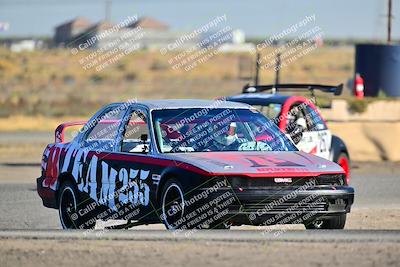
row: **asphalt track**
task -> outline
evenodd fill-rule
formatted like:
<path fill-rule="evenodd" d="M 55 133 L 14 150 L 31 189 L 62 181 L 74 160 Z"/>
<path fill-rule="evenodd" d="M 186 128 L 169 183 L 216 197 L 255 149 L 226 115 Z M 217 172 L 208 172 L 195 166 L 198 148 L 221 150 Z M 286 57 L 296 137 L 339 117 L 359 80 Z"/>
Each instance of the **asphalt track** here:
<path fill-rule="evenodd" d="M 165 267 L 188 266 L 198 267 L 203 266 L 264 266 L 267 260 L 269 266 L 289 267 L 300 264 L 306 266 L 399 266 L 400 258 L 400 201 L 399 164 L 387 166 L 383 165 L 363 164 L 355 168 L 352 177 L 352 185 L 356 191 L 355 202 L 345 230 L 305 230 L 303 225 L 289 226 L 257 227 L 233 227 L 231 231 L 211 230 L 176 232 L 166 231 L 162 224 L 136 227 L 129 230 L 113 230 L 101 229 L 93 231 L 61 231 L 57 210 L 44 208 L 37 194 L 34 182 L 39 173 L 39 164 L 3 164 L 0 167 L 0 266 L 73 266 L 81 264 L 81 259 L 85 258 L 85 266 L 111 265 L 116 266 L 138 265 L 159 266 L 161 262 Z"/>
<path fill-rule="evenodd" d="M 44 208 L 36 191 L 35 179 L 39 174 L 40 164 L 0 163 L 0 238 L 9 238 L 13 236 L 23 238 L 39 237 L 47 238 L 51 237 L 64 239 L 68 236 L 72 237 L 76 236 L 83 237 L 82 233 L 57 231 L 61 229 L 57 210 Z M 320 233 L 313 233 L 313 231 L 304 231 L 302 225 L 276 236 L 277 230 L 265 235 L 265 228 L 252 228 L 234 227 L 232 231 L 212 232 L 213 234 L 201 231 L 190 236 L 190 238 L 208 239 L 253 240 L 265 240 L 271 238 L 275 240 L 292 240 L 297 241 L 328 240 L 339 239 L 347 241 L 380 240 L 389 240 L 398 242 L 400 234 L 396 231 L 380 231 L 386 229 L 399 229 L 400 222 L 396 221 L 400 216 L 380 225 L 377 221 L 378 227 L 363 226 L 359 228 L 354 222 L 344 231 L 324 231 Z M 353 210 L 367 211 L 365 217 L 359 222 L 364 223 L 370 220 L 380 220 L 379 216 L 372 218 L 368 210 L 372 209 L 379 210 L 394 210 L 396 217 L 400 210 L 400 185 L 399 180 L 400 172 L 399 163 L 386 166 L 381 164 L 374 166 L 372 164 L 360 163 L 355 165 L 351 182 L 356 192 Z M 148 238 L 152 240 L 181 238 L 187 234 L 172 235 L 161 225 L 154 226 L 142 226 L 135 228 L 131 231 L 107 231 L 100 234 L 97 232 L 89 234 L 87 238 L 102 238 L 119 239 L 125 237 L 131 239 L 144 239 Z M 397 227 L 392 227 L 393 222 L 397 223 Z"/>

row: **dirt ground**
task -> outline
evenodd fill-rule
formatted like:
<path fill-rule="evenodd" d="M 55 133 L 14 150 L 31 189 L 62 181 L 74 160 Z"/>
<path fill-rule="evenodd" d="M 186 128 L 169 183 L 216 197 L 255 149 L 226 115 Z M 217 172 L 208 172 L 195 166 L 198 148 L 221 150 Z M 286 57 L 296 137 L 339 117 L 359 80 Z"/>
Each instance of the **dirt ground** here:
<path fill-rule="evenodd" d="M 1 265 L 5 267 L 10 266 L 75 266 L 81 264 L 88 266 L 188 266 L 196 267 L 211 266 L 278 266 L 282 267 L 295 265 L 316 266 L 399 266 L 400 260 L 400 243 L 310 243 L 280 242 L 276 241 L 255 243 L 239 242 L 227 242 L 185 241 L 176 242 L 154 241 L 108 241 L 36 240 L 28 242 L 24 240 L 0 240 Z"/>
<path fill-rule="evenodd" d="M 383 161 L 400 161 L 400 150 L 395 148 L 400 148 L 400 139 L 398 138 L 400 134 L 400 122 L 330 122 L 329 126 L 333 134 L 335 134 L 344 140 L 349 150 L 350 155 L 353 160 L 362 161 L 372 161 L 376 162 Z"/>

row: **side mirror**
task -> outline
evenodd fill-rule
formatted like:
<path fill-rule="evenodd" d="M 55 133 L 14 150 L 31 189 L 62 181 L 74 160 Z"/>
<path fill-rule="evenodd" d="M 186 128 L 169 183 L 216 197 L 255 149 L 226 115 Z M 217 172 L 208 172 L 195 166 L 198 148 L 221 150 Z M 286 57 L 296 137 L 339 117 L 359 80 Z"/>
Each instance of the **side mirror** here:
<path fill-rule="evenodd" d="M 140 140 L 144 143 L 147 142 L 148 138 L 148 135 L 147 134 L 143 134 L 140 136 Z"/>
<path fill-rule="evenodd" d="M 147 153 L 149 152 L 149 148 L 147 144 L 146 143 L 148 139 L 148 135 L 146 134 L 142 134 L 140 137 L 141 142 L 142 140 L 143 146 L 142 153 Z"/>
<path fill-rule="evenodd" d="M 299 143 L 303 136 L 303 133 L 300 127 L 298 126 L 296 126 L 296 128 L 294 130 L 290 135 L 292 139 L 293 143 L 297 145 Z"/>
<path fill-rule="evenodd" d="M 307 124 L 305 119 L 304 118 L 301 118 L 297 119 L 296 123 L 296 127 L 301 127 L 303 130 L 307 128 Z"/>
<path fill-rule="evenodd" d="M 295 128 L 294 129 L 290 134 L 291 137 L 293 142 L 297 145 L 299 143 L 303 136 L 303 132 L 306 128 L 306 122 L 304 118 L 299 118 L 296 122 Z"/>

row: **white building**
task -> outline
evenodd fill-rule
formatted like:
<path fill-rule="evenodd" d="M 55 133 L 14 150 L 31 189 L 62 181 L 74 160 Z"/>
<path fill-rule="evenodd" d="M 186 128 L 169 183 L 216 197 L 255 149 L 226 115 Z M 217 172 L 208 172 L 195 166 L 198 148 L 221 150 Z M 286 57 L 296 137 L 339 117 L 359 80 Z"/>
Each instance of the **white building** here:
<path fill-rule="evenodd" d="M 10 46 L 10 50 L 14 52 L 29 51 L 34 51 L 36 46 L 36 42 L 33 40 L 21 40 L 23 41 L 13 42 Z"/>

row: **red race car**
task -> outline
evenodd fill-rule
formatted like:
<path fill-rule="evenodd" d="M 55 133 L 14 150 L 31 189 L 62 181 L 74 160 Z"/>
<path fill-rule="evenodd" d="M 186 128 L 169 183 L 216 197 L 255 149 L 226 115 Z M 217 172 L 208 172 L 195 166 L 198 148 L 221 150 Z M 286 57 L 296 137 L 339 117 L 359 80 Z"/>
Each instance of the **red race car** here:
<path fill-rule="evenodd" d="M 313 101 L 303 96 L 292 96 L 278 93 L 280 92 L 310 91 L 314 97 L 314 90 L 318 90 L 337 95 L 341 94 L 343 85 L 336 86 L 312 84 L 278 84 L 274 85 L 245 86 L 243 89 L 243 94 L 227 97 L 227 100 L 237 102 L 246 103 L 251 105 L 257 109 L 271 120 L 285 133 L 290 137 L 299 149 L 301 151 L 307 152 L 338 163 L 346 173 L 347 183 L 350 183 L 350 159 L 348 150 L 343 140 L 339 137 L 332 134 Z M 261 93 L 265 91 L 270 93 Z"/>
<path fill-rule="evenodd" d="M 43 155 L 41 176 L 37 180 L 37 189 L 45 207 L 58 209 L 61 224 L 64 229 L 91 229 L 98 220 L 121 219 L 127 222 L 122 227 L 126 228 L 140 224 L 163 223 L 169 229 L 214 228 L 228 228 L 232 225 L 266 225 L 282 223 L 294 223 L 305 224 L 307 228 L 319 228 L 340 229 L 344 227 L 346 218 L 353 202 L 354 190 L 346 184 L 345 173 L 339 165 L 316 156 L 298 151 L 294 144 L 279 130 L 277 126 L 249 105 L 224 101 L 188 100 L 157 100 L 131 103 L 118 103 L 108 105 L 95 114 L 88 122 L 68 123 L 60 125 L 56 131 L 56 142 L 47 146 Z M 71 142 L 64 142 L 65 128 L 80 124 L 85 124 Z"/>

